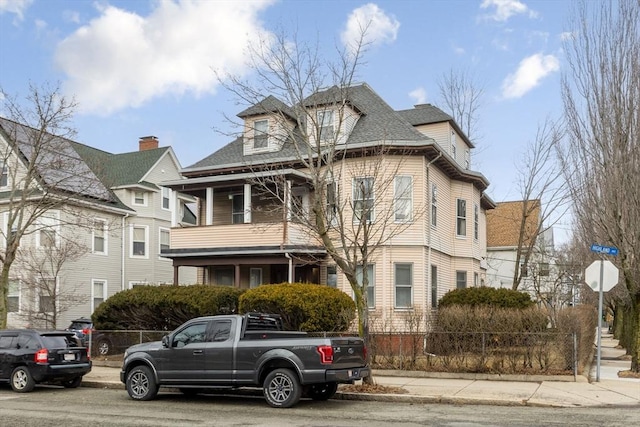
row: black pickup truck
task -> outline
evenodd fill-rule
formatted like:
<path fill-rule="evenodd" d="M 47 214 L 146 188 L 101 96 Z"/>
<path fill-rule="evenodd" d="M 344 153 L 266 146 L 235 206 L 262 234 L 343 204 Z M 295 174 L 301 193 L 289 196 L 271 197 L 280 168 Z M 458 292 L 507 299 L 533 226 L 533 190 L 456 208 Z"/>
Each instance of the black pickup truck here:
<path fill-rule="evenodd" d="M 262 387 L 266 401 L 273 407 L 287 408 L 295 405 L 303 395 L 316 400 L 325 400 L 333 397 L 339 383 L 352 383 L 369 375 L 370 370 L 366 363 L 366 349 L 362 339 L 355 337 L 316 338 L 308 336 L 305 332 L 283 331 L 280 316 L 252 313 L 244 315 L 225 315 L 195 318 L 182 325 L 158 342 L 140 344 L 129 347 L 125 353 L 120 378 L 125 385 L 130 397 L 136 400 L 150 400 L 156 396 L 160 387 L 174 387 L 186 394 L 194 394 L 211 389 L 224 389 L 246 387 Z"/>

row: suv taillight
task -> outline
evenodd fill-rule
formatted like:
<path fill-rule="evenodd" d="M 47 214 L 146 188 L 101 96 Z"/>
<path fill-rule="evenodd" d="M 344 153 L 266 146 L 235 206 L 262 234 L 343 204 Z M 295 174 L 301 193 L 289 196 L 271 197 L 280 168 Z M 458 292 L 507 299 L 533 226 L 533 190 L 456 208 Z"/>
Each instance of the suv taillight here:
<path fill-rule="evenodd" d="M 333 350 L 332 346 L 328 345 L 317 346 L 317 351 L 320 355 L 320 359 L 322 364 L 329 364 L 333 363 Z"/>
<path fill-rule="evenodd" d="M 44 348 L 39 350 L 35 353 L 35 358 L 34 358 L 36 363 L 47 363 L 48 361 L 48 349 Z"/>
<path fill-rule="evenodd" d="M 87 328 L 83 328 L 85 329 L 82 329 L 82 333 L 85 335 L 87 335 L 91 333 L 91 329 Z"/>

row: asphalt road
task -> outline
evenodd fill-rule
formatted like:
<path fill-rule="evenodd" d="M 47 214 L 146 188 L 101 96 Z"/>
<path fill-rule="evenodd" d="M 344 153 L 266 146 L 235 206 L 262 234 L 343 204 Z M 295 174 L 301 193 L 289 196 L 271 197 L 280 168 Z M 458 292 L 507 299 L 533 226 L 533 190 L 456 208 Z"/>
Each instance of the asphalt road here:
<path fill-rule="evenodd" d="M 386 427 L 391 424 L 395 426 L 445 426 L 449 427 L 486 426 L 584 426 L 630 427 L 640 424 L 640 408 L 546 408 L 431 404 L 427 405 L 331 400 L 327 402 L 301 401 L 296 407 L 288 409 L 275 409 L 268 406 L 262 397 L 219 396 L 207 395 L 188 398 L 180 394 L 162 392 L 157 399 L 149 402 L 131 401 L 125 391 L 93 388 L 65 389 L 52 387 L 37 387 L 32 393 L 16 394 L 6 385 L 0 385 L 0 424 L 4 427 L 35 427 L 80 425 L 89 427 L 134 426 L 348 426 Z"/>

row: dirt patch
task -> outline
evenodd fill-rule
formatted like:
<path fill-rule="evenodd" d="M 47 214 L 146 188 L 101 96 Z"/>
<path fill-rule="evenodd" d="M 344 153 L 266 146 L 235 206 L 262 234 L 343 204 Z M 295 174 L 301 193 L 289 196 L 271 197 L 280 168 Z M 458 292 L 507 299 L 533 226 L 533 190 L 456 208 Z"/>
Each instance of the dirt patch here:
<path fill-rule="evenodd" d="M 623 378 L 636 378 L 640 379 L 640 373 L 634 372 L 630 370 L 625 370 L 627 371 L 619 371 L 618 373 L 618 377 Z"/>
<path fill-rule="evenodd" d="M 359 393 L 378 394 L 406 394 L 409 392 L 407 390 L 401 387 L 390 386 L 386 386 L 375 384 L 353 384 L 351 385 L 344 385 L 340 386 L 340 391 Z"/>

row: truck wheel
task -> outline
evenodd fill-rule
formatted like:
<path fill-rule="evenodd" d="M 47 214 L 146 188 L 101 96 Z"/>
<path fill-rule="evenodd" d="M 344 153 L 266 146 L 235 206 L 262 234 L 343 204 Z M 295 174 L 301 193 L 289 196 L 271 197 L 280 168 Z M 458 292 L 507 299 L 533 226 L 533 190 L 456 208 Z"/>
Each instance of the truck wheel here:
<path fill-rule="evenodd" d="M 35 381 L 30 373 L 29 369 L 24 366 L 17 366 L 13 371 L 11 375 L 11 386 L 14 392 L 23 393 L 29 392 L 33 390 L 35 386 Z"/>
<path fill-rule="evenodd" d="M 263 393 L 268 404 L 273 407 L 282 408 L 288 408 L 294 406 L 300 399 L 302 391 L 297 375 L 291 369 L 276 369 L 268 374 L 263 385 Z"/>
<path fill-rule="evenodd" d="M 333 397 L 337 390 L 338 384 L 334 382 L 330 382 L 328 383 L 314 384 L 309 386 L 307 394 L 311 399 L 321 401 L 325 401 Z"/>
<path fill-rule="evenodd" d="M 132 399 L 137 400 L 145 401 L 154 399 L 156 397 L 159 388 L 154 378 L 150 369 L 146 366 L 135 366 L 128 374 L 126 378 L 126 386 L 128 394 Z"/>

